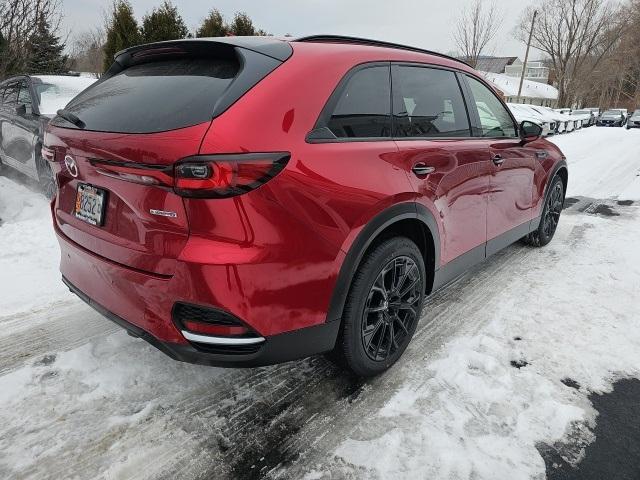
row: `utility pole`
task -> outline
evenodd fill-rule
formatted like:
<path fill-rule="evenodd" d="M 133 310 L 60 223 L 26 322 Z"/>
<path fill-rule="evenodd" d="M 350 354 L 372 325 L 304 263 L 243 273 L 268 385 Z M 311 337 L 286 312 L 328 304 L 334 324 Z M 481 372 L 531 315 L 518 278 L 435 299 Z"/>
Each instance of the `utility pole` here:
<path fill-rule="evenodd" d="M 517 98 L 516 103 L 520 103 L 521 94 L 522 88 L 527 66 L 530 48 L 534 26 L 537 14 L 537 10 L 534 10 L 533 15 L 531 27 L 527 44 L 526 52 L 520 80 Z"/>

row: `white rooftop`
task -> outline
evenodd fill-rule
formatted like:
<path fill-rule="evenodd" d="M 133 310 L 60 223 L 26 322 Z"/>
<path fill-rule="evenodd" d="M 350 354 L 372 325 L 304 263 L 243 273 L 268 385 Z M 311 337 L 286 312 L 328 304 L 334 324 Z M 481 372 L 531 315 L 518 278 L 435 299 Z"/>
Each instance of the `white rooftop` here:
<path fill-rule="evenodd" d="M 508 97 L 517 97 L 520 78 L 512 77 L 504 74 L 489 72 L 480 72 L 486 80 L 492 83 Z M 521 96 L 529 98 L 537 98 L 557 100 L 558 96 L 558 90 L 554 87 L 550 85 L 524 79 Z"/>

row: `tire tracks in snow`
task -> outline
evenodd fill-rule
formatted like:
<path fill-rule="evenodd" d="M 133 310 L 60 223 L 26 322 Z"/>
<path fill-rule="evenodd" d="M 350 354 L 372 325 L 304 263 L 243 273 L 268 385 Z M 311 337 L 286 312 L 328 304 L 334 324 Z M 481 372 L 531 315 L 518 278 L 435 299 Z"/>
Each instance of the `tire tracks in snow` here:
<path fill-rule="evenodd" d="M 283 478 L 300 477 L 312 465 L 327 465 L 327 458 L 339 442 L 356 430 L 361 421 L 383 406 L 415 371 L 425 372 L 425 383 L 429 378 L 428 365 L 445 343 L 456 336 L 478 332 L 489 320 L 472 322 L 468 320 L 490 300 L 499 298 L 508 279 L 535 264 L 539 250 L 516 244 L 499 253 L 427 299 L 423 317 L 413 340 L 397 365 L 384 375 L 367 382 L 351 377 L 322 357 L 268 367 L 223 371 L 213 368 L 211 381 L 203 386 L 189 386 L 188 379 L 180 379 L 175 388 L 159 395 L 143 420 L 114 431 L 94 426 L 97 435 L 84 445 L 82 455 L 74 455 L 69 451 L 49 465 L 36 464 L 28 471 L 40 478 L 79 477 L 92 478 L 103 476 L 112 449 L 132 456 L 140 446 L 154 453 L 153 463 L 138 461 L 142 468 L 127 470 L 127 478 L 251 479 L 266 477 Z M 39 323 L 15 336 L 8 345 L 11 355 L 3 355 L 2 368 L 14 368 L 46 353 L 64 351 L 106 336 L 120 329 L 84 305 L 79 304 L 65 312 L 56 312 L 50 323 Z M 98 424 L 114 414 L 107 405 L 98 410 Z M 156 369 L 170 360 L 158 353 Z M 146 356 L 152 355 L 151 346 L 139 352 Z M 15 356 L 25 349 L 30 353 L 27 357 Z M 117 398 L 107 397 L 105 402 L 118 402 Z"/>
<path fill-rule="evenodd" d="M 526 266 L 529 247 L 516 245 L 502 252 L 427 299 L 423 317 L 413 340 L 401 360 L 390 372 L 367 382 L 349 376 L 322 357 L 256 370 L 245 371 L 236 376 L 228 374 L 218 390 L 228 389 L 227 394 L 212 401 L 209 389 L 190 396 L 174 407 L 182 427 L 195 433 L 204 449 L 199 460 L 182 458 L 160 477 L 252 479 L 266 476 L 296 478 L 304 472 L 304 467 L 296 462 L 304 457 L 304 465 L 321 459 L 336 446 L 337 441 L 356 428 L 361 418 L 382 405 L 402 386 L 409 371 L 414 370 L 417 362 L 421 369 L 447 340 L 458 334 L 475 332 L 485 324 L 470 324 L 467 320 L 489 297 L 500 295 L 500 286 L 513 270 Z"/>
<path fill-rule="evenodd" d="M 0 335 L 0 349 L 3 353 L 0 357 L 0 375 L 7 373 L 45 355 L 74 349 L 95 339 L 114 332 L 121 329 L 79 301 L 75 301 L 51 306 L 40 311 L 22 313 L 0 320 L 3 331 Z M 20 324 L 19 328 L 13 327 L 9 324 Z"/>

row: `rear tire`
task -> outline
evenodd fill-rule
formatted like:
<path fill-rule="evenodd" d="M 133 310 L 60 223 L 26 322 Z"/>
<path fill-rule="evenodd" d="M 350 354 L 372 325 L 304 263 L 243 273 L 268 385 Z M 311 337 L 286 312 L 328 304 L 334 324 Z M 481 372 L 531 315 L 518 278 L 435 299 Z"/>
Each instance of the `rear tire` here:
<path fill-rule="evenodd" d="M 366 255 L 354 276 L 344 309 L 342 331 L 335 350 L 342 358 L 345 365 L 357 375 L 367 377 L 382 373 L 394 364 L 404 352 L 414 334 L 421 315 L 424 296 L 426 275 L 423 256 L 415 243 L 404 237 L 394 237 L 383 242 Z"/>
<path fill-rule="evenodd" d="M 540 247 L 547 245 L 552 240 L 558 225 L 564 201 L 564 185 L 562 179 L 556 175 L 552 181 L 546 197 L 543 212 L 540 219 L 540 223 L 537 229 L 524 238 L 525 243 L 533 246 Z"/>

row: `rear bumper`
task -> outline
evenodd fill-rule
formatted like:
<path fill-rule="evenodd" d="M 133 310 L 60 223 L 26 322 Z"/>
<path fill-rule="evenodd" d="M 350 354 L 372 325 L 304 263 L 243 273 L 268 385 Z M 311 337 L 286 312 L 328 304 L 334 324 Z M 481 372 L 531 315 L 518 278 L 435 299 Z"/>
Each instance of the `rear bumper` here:
<path fill-rule="evenodd" d="M 266 365 L 298 359 L 332 350 L 337 340 L 340 321 L 323 321 L 292 328 L 285 318 L 275 316 L 287 313 L 286 305 L 277 305 L 271 308 L 252 307 L 245 292 L 235 290 L 235 285 L 224 282 L 214 275 L 217 271 L 228 270 L 228 266 L 202 265 L 179 262 L 174 275 L 169 276 L 140 271 L 108 260 L 76 244 L 57 228 L 54 219 L 54 226 L 61 249 L 61 261 L 60 268 L 64 283 L 84 301 L 104 316 L 121 326 L 134 336 L 142 338 L 172 358 L 184 362 L 216 366 L 235 367 L 246 367 Z M 236 314 L 230 306 L 235 302 L 245 302 L 253 319 L 271 315 L 267 322 L 271 330 L 255 328 L 253 323 L 248 323 L 264 340 L 259 345 L 247 346 L 207 345 L 203 343 L 186 339 L 173 321 L 172 310 L 177 301 L 223 309 Z M 218 302 L 213 289 L 224 292 L 227 303 Z M 212 288 L 204 289 L 197 287 L 208 282 Z M 273 331 L 284 326 L 290 326 L 285 330 Z M 277 317 L 283 320 L 276 324 Z"/>
<path fill-rule="evenodd" d="M 251 367 L 269 365 L 302 358 L 332 350 L 335 344 L 339 330 L 340 322 L 336 321 L 268 337 L 256 351 L 251 353 L 230 353 L 226 354 L 203 351 L 189 343 L 162 342 L 150 333 L 117 315 L 93 300 L 63 276 L 62 279 L 69 289 L 95 310 L 124 329 L 133 336 L 143 339 L 173 359 L 179 361 L 196 364 L 224 367 Z"/>

